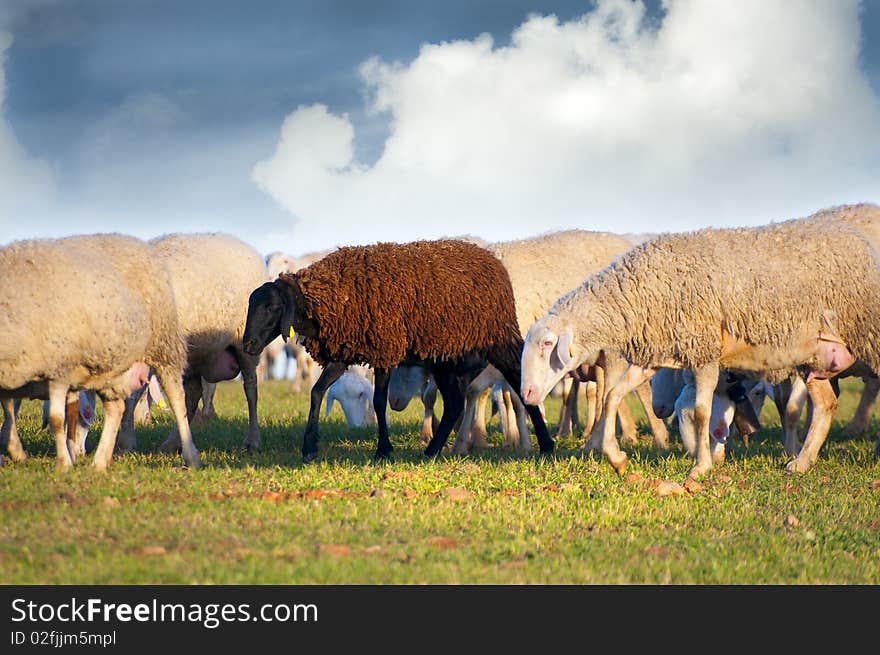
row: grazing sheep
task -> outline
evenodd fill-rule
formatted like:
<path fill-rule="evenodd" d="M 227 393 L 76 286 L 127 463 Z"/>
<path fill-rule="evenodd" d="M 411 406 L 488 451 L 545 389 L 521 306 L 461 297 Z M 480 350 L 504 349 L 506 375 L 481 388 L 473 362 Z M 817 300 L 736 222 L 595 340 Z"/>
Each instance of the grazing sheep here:
<path fill-rule="evenodd" d="M 187 423 L 181 376 L 186 363 L 186 344 L 178 320 L 168 268 L 156 262 L 153 249 L 143 241 L 117 233 L 19 241 L 0 249 L 0 331 L 5 335 L 0 347 L 0 396 L 49 399 L 49 423 L 56 440 L 56 462 L 59 469 L 70 468 L 77 453 L 70 453 L 65 432 L 65 408 L 69 390 L 95 390 L 102 400 L 104 419 L 100 440 L 94 454 L 94 466 L 101 471 L 109 465 L 127 397 L 146 382 L 149 368 L 154 368 L 180 428 L 183 458 L 192 467 L 202 466 Z M 63 326 L 56 323 L 55 317 L 64 316 Z"/>
<path fill-rule="evenodd" d="M 711 442 L 710 449 L 714 462 L 721 462 L 724 458 L 724 449 L 727 443 L 736 410 L 736 404 L 724 390 L 716 389 L 712 399 L 709 430 Z M 680 369 L 683 383 L 674 404 L 674 412 L 677 418 L 680 438 L 689 454 L 695 455 L 697 442 L 694 425 L 696 390 L 693 374 L 685 369 Z M 754 413 L 759 416 L 768 393 L 772 395 L 772 387 L 764 380 L 746 380 L 742 382 L 746 391 L 746 395 Z M 724 373 L 719 379 L 719 388 L 724 385 L 722 379 L 728 377 Z"/>
<path fill-rule="evenodd" d="M 736 383 L 740 382 L 741 388 L 737 390 L 748 398 L 753 409 L 748 413 L 752 416 L 740 415 L 740 410 L 734 402 L 735 415 L 740 428 L 747 423 L 756 423 L 766 396 L 775 397 L 777 392 L 774 386 L 763 380 L 742 380 L 728 372 L 721 371 L 714 394 L 722 397 L 722 401 L 731 400 L 731 392 L 737 388 Z M 653 410 L 658 418 L 665 419 L 673 414 L 681 393 L 687 385 L 693 386 L 693 378 L 689 371 L 682 369 L 659 368 L 649 381 L 652 392 Z M 750 434 L 759 426 L 754 425 L 751 431 L 740 430 L 740 435 L 747 445 Z"/>
<path fill-rule="evenodd" d="M 386 457 L 392 450 L 385 419 L 390 368 L 403 364 L 423 364 L 429 368 L 445 403 L 441 421 L 424 454 L 432 457 L 440 452 L 464 405 L 457 377 L 482 368 L 488 361 L 502 372 L 515 389 L 519 383 L 519 355 L 522 346 L 508 273 L 501 262 L 484 248 L 457 239 L 340 248 L 294 274 L 282 274 L 276 281 L 264 284 L 251 294 L 244 343 L 246 351 L 256 356 L 279 333 L 286 338 L 293 329 L 310 354 L 324 369 L 312 389 L 310 412 L 303 445 L 303 455 L 306 460 L 316 457 L 318 409 L 326 389 L 351 364 L 368 364 L 374 369 L 374 404 L 378 421 L 379 440 L 376 457 Z M 528 408 L 542 452 L 552 451 L 553 444 L 537 406 Z"/>
<path fill-rule="evenodd" d="M 513 289 L 518 326 L 523 337 L 531 324 L 546 311 L 559 296 L 581 283 L 585 277 L 599 270 L 633 246 L 628 239 L 612 233 L 581 230 L 566 230 L 531 238 L 490 244 L 485 247 L 503 263 L 508 272 Z M 467 388 L 464 411 L 453 448 L 456 453 L 467 453 L 475 444 L 486 445 L 485 402 L 491 393 L 499 401 L 505 442 L 527 452 L 532 448 L 526 427 L 524 407 L 498 370 L 489 365 Z M 556 436 L 568 436 L 577 417 L 577 379 L 567 382 L 573 392 L 565 397 Z M 649 403 L 645 408 L 657 445 L 665 449 L 668 439 L 665 425 L 652 417 Z M 629 437 L 635 439 L 635 424 L 624 406 L 622 419 Z M 647 386 L 640 390 L 640 400 L 651 397 Z M 415 386 L 411 385 L 406 401 L 415 393 Z M 576 257 L 559 255 L 572 252 L 578 253 Z"/>
<path fill-rule="evenodd" d="M 391 409 L 399 412 L 404 411 L 413 397 L 419 395 L 424 408 L 421 435 L 429 441 L 433 436 L 433 432 L 437 429 L 438 423 L 434 410 L 437 393 L 437 386 L 429 371 L 423 366 L 398 366 L 393 369 L 391 373 L 388 390 L 388 401 Z"/>
<path fill-rule="evenodd" d="M 373 397 L 374 389 L 372 384 L 362 373 L 357 371 L 355 367 L 349 367 L 328 389 L 326 397 L 325 416 L 329 416 L 334 402 L 338 403 L 344 414 L 348 427 L 362 427 L 376 424 L 376 416 L 373 404 Z"/>
<path fill-rule="evenodd" d="M 816 460 L 837 403 L 829 379 L 860 358 L 876 373 L 880 370 L 880 352 L 877 329 L 880 324 L 880 273 L 876 251 L 860 232 L 840 222 L 816 215 L 755 228 L 713 229 L 660 236 L 637 247 L 563 297 L 529 329 L 522 356 L 522 394 L 525 402 L 539 402 L 559 379 L 580 364 L 596 362 L 605 351 L 620 352 L 632 367 L 607 395 L 604 417 L 617 408 L 623 393 L 661 367 L 689 368 L 694 372 L 696 388 L 695 417 L 698 442 L 690 478 L 704 475 L 712 466 L 708 429 L 710 405 L 720 368 L 757 373 L 774 383 L 796 369 L 804 376 L 815 407 L 810 429 L 800 454 L 786 466 L 789 472 L 806 472 Z M 602 433 L 602 451 L 620 473 L 627 462 L 605 420 Z M 718 267 L 721 260 L 738 262 L 736 266 Z"/>
<path fill-rule="evenodd" d="M 259 360 L 242 351 L 241 342 L 247 311 L 247 301 L 251 291 L 265 281 L 266 272 L 262 257 L 253 247 L 234 237 L 220 233 L 200 234 L 170 234 L 152 239 L 149 243 L 154 250 L 156 260 L 168 268 L 174 292 L 178 320 L 187 342 L 187 364 L 183 378 L 188 416 L 194 418 L 199 401 L 203 399 L 203 382 L 214 383 L 235 378 L 240 372 L 248 407 L 249 421 L 244 447 L 258 450 L 261 444 L 257 413 L 257 387 L 256 368 Z M 133 410 L 138 398 L 133 397 L 129 402 L 124 420 L 126 447 L 134 447 Z M 180 447 L 178 432 L 174 430 L 159 448 L 171 453 Z"/>

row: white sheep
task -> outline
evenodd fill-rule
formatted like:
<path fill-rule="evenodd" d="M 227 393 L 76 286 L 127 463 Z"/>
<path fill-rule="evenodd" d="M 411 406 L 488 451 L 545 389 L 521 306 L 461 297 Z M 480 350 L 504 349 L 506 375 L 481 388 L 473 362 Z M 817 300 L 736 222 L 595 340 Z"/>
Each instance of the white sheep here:
<path fill-rule="evenodd" d="M 543 314 L 560 295 L 581 283 L 586 276 L 600 269 L 633 246 L 630 240 L 611 233 L 580 230 L 568 230 L 526 239 L 483 245 L 503 263 L 509 274 L 514 294 L 518 324 L 523 335 L 534 320 Z M 486 446 L 485 402 L 491 393 L 499 402 L 506 445 L 514 445 L 524 452 L 532 450 L 528 433 L 524 405 L 496 369 L 488 365 L 467 387 L 464 410 L 453 447 L 455 452 L 465 453 L 475 446 Z M 577 400 L 578 382 L 572 381 L 568 387 L 575 392 L 566 396 L 561 408 L 557 436 L 566 436 L 577 423 Z M 647 386 L 638 392 L 650 422 L 656 445 L 665 449 L 668 437 L 665 425 L 650 414 L 650 391 Z M 622 421 L 627 438 L 635 439 L 635 422 L 624 407 Z M 415 393 L 415 386 L 411 385 L 405 402 Z M 595 416 L 595 410 L 589 407 L 587 416 Z M 576 252 L 575 258 L 566 254 Z"/>
<path fill-rule="evenodd" d="M 388 390 L 388 402 L 392 410 L 399 412 L 405 410 L 412 398 L 418 394 L 423 405 L 423 415 L 421 435 L 424 439 L 430 440 L 438 424 L 434 409 L 438 392 L 436 383 L 427 368 L 420 366 L 400 366 L 394 368 L 391 373 Z"/>
<path fill-rule="evenodd" d="M 156 261 L 151 247 L 141 240 L 115 233 L 13 242 L 0 250 L 0 333 L 5 334 L 0 346 L 0 397 L 13 397 L 49 399 L 49 424 L 56 441 L 56 464 L 61 470 L 71 467 L 75 455 L 68 446 L 65 425 L 65 409 L 69 390 L 94 390 L 101 397 L 104 414 L 103 429 L 92 461 L 99 471 L 108 468 L 127 397 L 146 382 L 149 369 L 154 367 L 180 427 L 182 455 L 187 464 L 194 467 L 202 466 L 188 427 L 181 378 L 186 362 L 186 342 L 177 318 L 174 294 L 167 268 Z M 63 325 L 54 319 L 64 316 Z"/>
<path fill-rule="evenodd" d="M 376 424 L 376 415 L 373 406 L 373 385 L 357 367 L 349 367 L 328 389 L 325 402 L 325 417 L 330 415 L 334 402 L 338 403 L 344 414 L 348 427 L 362 427 Z"/>
<path fill-rule="evenodd" d="M 692 456 L 696 454 L 697 441 L 694 425 L 696 394 L 696 387 L 692 373 L 685 369 L 681 369 L 682 384 L 674 404 L 674 412 L 677 418 L 680 437 L 688 453 Z M 714 462 L 723 462 L 723 452 L 727 443 L 736 408 L 735 403 L 724 390 L 716 390 L 712 399 L 709 429 L 711 443 L 710 448 Z M 743 384 L 748 400 L 757 416 L 761 413 L 766 396 L 772 393 L 771 385 L 763 380 L 743 380 Z"/>
<path fill-rule="evenodd" d="M 829 379 L 860 359 L 876 374 L 880 369 L 880 267 L 877 252 L 861 233 L 844 223 L 818 215 L 755 228 L 713 229 L 659 236 L 635 248 L 564 296 L 529 329 L 522 356 L 522 392 L 525 403 L 538 402 L 569 371 L 585 363 L 595 363 L 606 350 L 620 353 L 632 366 L 606 396 L 601 440 L 603 453 L 620 473 L 626 468 L 626 460 L 605 417 L 614 413 L 624 394 L 660 367 L 690 368 L 694 373 L 697 390 L 695 412 L 697 447 L 689 477 L 699 478 L 712 467 L 709 433 L 710 406 L 720 368 L 753 373 L 776 383 L 796 369 L 804 375 L 814 405 L 812 421 L 802 450 L 786 467 L 789 472 L 806 472 L 816 460 L 837 405 Z M 738 265 L 718 267 L 719 252 Z"/>
<path fill-rule="evenodd" d="M 253 247 L 230 235 L 219 233 L 169 234 L 148 241 L 157 262 L 168 269 L 174 293 L 177 318 L 187 342 L 187 364 L 183 378 L 188 416 L 195 416 L 197 406 L 203 398 L 203 381 L 213 383 L 234 378 L 241 374 L 249 415 L 248 427 L 244 442 L 245 448 L 258 449 L 261 443 L 257 412 L 257 386 L 256 369 L 259 358 L 246 354 L 241 345 L 250 293 L 266 280 L 266 271 L 262 256 Z M 127 449 L 134 448 L 133 409 L 139 396 L 130 399 L 121 436 Z M 178 432 L 174 429 L 159 449 L 166 452 L 176 451 L 180 445 Z"/>

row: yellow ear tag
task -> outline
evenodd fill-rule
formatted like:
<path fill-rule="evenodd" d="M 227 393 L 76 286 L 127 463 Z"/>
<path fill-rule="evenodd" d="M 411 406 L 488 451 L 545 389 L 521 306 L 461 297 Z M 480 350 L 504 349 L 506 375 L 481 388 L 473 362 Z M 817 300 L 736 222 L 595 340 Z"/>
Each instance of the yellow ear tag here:
<path fill-rule="evenodd" d="M 569 354 L 570 358 L 574 359 L 574 354 L 572 345 L 569 345 Z"/>
<path fill-rule="evenodd" d="M 159 408 L 163 408 L 165 404 L 165 403 L 164 399 L 160 399 L 157 401 L 157 405 Z"/>
<path fill-rule="evenodd" d="M 290 326 L 289 331 L 289 338 L 294 339 L 295 339 L 295 332 L 292 326 Z"/>

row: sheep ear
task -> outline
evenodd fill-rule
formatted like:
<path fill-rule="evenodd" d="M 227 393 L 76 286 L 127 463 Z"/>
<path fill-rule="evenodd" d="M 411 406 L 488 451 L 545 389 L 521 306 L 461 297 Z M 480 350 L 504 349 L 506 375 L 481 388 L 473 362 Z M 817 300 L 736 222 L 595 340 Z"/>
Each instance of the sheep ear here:
<path fill-rule="evenodd" d="M 574 363 L 574 356 L 572 344 L 573 342 L 573 336 L 571 330 L 565 330 L 560 333 L 557 342 L 555 352 L 557 357 L 565 369 L 569 369 L 573 367 Z"/>

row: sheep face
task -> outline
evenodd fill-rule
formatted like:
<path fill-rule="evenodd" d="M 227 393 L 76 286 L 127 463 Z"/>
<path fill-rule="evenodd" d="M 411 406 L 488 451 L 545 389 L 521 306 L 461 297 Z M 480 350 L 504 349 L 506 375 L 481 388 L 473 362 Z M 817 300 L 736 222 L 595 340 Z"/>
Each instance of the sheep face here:
<path fill-rule="evenodd" d="M 392 369 L 388 390 L 388 402 L 393 411 L 403 411 L 415 395 L 420 394 L 430 374 L 428 369 L 422 366 L 399 366 Z"/>
<path fill-rule="evenodd" d="M 594 364 L 598 356 L 589 357 L 574 341 L 571 327 L 561 325 L 556 317 L 548 316 L 537 321 L 530 327 L 524 342 L 521 364 L 521 392 L 523 401 L 530 405 L 538 405 L 564 376 L 584 362 Z"/>
<path fill-rule="evenodd" d="M 650 384 L 652 396 L 652 410 L 658 419 L 665 419 L 671 416 L 675 411 L 675 402 L 685 383 L 681 369 L 661 368 L 650 380 Z"/>
<path fill-rule="evenodd" d="M 285 301 L 283 291 L 275 282 L 267 282 L 253 291 L 249 298 L 248 310 L 243 338 L 243 350 L 251 356 L 258 356 L 266 346 L 280 334 L 286 341 L 287 335 L 282 333 L 282 319 L 286 312 Z"/>

